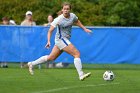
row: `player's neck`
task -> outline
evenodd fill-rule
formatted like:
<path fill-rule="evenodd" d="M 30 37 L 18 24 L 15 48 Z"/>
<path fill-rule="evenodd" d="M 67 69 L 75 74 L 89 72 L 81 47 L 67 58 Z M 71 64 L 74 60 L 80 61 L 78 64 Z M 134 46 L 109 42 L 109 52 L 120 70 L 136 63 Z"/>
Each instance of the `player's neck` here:
<path fill-rule="evenodd" d="M 64 14 L 62 15 L 66 18 L 69 18 L 70 16 L 70 14 Z"/>

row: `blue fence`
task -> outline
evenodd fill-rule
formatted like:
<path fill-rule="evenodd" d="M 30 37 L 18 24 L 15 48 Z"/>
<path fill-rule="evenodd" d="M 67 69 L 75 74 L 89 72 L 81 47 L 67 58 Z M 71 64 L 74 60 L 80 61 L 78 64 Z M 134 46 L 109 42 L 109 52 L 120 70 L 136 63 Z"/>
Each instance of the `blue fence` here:
<path fill-rule="evenodd" d="M 94 32 L 91 35 L 86 33 L 81 29 L 77 27 L 73 27 L 72 32 L 72 36 L 71 41 L 77 48 L 81 53 L 81 58 L 83 63 L 102 63 L 100 64 L 109 63 L 115 64 L 118 63 L 122 63 L 139 64 L 140 62 L 140 28 L 138 27 L 133 28 L 129 27 L 90 27 L 90 29 Z M 51 40 L 52 44 L 51 48 L 49 50 L 44 47 L 47 41 L 47 32 L 49 28 L 49 27 L 36 26 L 34 27 L 14 26 L 0 26 L 0 61 L 9 62 L 26 62 L 34 60 L 42 56 L 50 53 L 52 48 L 54 44 L 54 35 L 56 31 L 54 31 L 53 35 Z M 65 53 L 63 53 L 57 60 L 56 58 L 56 62 L 66 62 L 73 63 L 73 57 Z"/>

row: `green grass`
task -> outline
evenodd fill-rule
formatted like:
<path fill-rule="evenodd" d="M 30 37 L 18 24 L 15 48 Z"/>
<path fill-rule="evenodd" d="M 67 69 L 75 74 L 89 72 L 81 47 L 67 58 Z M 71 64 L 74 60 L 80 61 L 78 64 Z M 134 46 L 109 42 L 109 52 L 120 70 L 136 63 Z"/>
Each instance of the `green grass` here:
<path fill-rule="evenodd" d="M 130 65 L 126 64 L 120 65 L 100 65 L 94 64 L 96 65 L 84 65 L 84 71 L 86 72 L 90 72 L 92 73 L 91 77 L 88 78 L 84 81 L 79 81 L 79 79 L 76 71 L 72 65 L 71 64 L 69 68 L 61 69 L 45 69 L 45 68 L 38 70 L 40 69 L 35 69 L 35 73 L 32 77 L 28 72 L 28 69 L 21 69 L 18 67 L 14 65 L 10 65 L 12 66 L 8 68 L 0 68 L 0 93 L 140 93 L 140 65 Z M 110 82 L 104 81 L 102 78 L 103 73 L 108 69 L 110 69 L 115 73 L 116 77 L 114 81 Z"/>

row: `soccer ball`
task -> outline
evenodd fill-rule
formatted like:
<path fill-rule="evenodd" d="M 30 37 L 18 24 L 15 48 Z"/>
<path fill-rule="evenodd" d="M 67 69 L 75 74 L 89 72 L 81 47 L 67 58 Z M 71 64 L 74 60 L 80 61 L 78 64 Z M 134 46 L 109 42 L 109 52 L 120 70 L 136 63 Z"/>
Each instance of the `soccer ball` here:
<path fill-rule="evenodd" d="M 115 76 L 113 72 L 111 71 L 105 71 L 103 75 L 103 79 L 106 81 L 110 81 L 114 80 Z"/>

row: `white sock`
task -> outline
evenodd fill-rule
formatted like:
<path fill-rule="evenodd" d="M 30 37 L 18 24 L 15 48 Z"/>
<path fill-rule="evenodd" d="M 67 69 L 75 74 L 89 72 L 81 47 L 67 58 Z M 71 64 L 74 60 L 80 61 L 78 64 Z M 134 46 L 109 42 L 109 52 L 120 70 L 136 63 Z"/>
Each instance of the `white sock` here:
<path fill-rule="evenodd" d="M 84 74 L 84 72 L 82 70 L 82 66 L 81 59 L 79 58 L 74 58 L 74 64 L 79 75 L 80 76 Z"/>
<path fill-rule="evenodd" d="M 7 62 L 4 62 L 4 66 L 7 66 Z"/>
<path fill-rule="evenodd" d="M 48 55 L 44 56 L 43 56 L 38 59 L 34 61 L 32 61 L 32 65 L 35 65 L 43 63 L 47 61 Z"/>

